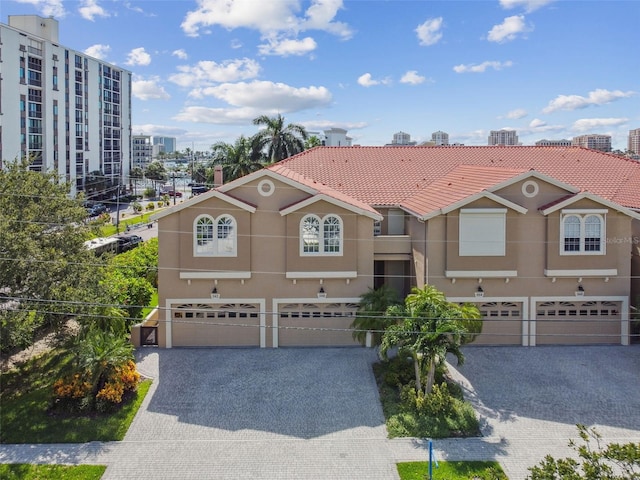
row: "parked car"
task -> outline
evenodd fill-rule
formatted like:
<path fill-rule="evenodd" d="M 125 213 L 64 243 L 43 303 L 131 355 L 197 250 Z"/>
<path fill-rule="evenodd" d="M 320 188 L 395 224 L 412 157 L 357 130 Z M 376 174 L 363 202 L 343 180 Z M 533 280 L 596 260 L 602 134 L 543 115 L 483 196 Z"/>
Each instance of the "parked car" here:
<path fill-rule="evenodd" d="M 178 198 L 183 196 L 182 192 L 178 191 L 169 191 L 168 194 L 169 196 L 173 196 L 178 197 Z"/>
<path fill-rule="evenodd" d="M 117 253 L 122 253 L 130 250 L 139 246 L 139 244 L 144 241 L 140 236 L 136 235 L 124 235 L 116 237 L 118 242 L 117 249 Z"/>
<path fill-rule="evenodd" d="M 92 207 L 87 208 L 87 214 L 92 217 L 97 216 L 108 211 L 105 205 L 101 203 L 97 203 L 90 206 Z"/>

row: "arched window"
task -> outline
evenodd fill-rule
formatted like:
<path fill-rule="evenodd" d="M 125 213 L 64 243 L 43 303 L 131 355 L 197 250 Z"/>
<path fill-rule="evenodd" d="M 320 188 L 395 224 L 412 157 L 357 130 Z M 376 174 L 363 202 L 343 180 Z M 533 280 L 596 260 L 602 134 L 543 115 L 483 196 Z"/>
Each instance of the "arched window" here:
<path fill-rule="evenodd" d="M 600 217 L 596 215 L 589 215 L 585 217 L 585 237 L 584 250 L 588 252 L 599 252 L 601 249 L 601 241 L 602 221 Z"/>
<path fill-rule="evenodd" d="M 331 215 L 324 218 L 323 223 L 323 229 L 324 251 L 326 253 L 341 253 L 341 241 L 342 237 L 341 230 L 341 222 L 338 217 Z"/>
<path fill-rule="evenodd" d="M 236 223 L 234 218 L 229 215 L 223 215 L 215 219 L 208 215 L 202 215 L 197 217 L 194 223 L 194 256 L 235 256 L 237 252 L 237 244 Z"/>
<path fill-rule="evenodd" d="M 217 255 L 235 255 L 236 251 L 236 232 L 235 221 L 231 216 L 223 215 L 217 219 Z"/>
<path fill-rule="evenodd" d="M 564 218 L 564 252 L 574 252 L 580 251 L 580 243 L 581 222 L 579 217 L 575 215 L 571 215 Z"/>
<path fill-rule="evenodd" d="M 320 237 L 320 221 L 317 216 L 307 215 L 302 220 L 301 232 L 302 244 L 302 253 L 319 253 Z"/>
<path fill-rule="evenodd" d="M 574 213 L 563 216 L 561 225 L 562 231 L 561 235 L 562 239 L 561 254 L 604 254 L 604 244 L 605 240 L 604 233 L 604 219 L 603 215 L 591 213 L 580 214 Z"/>
<path fill-rule="evenodd" d="M 328 215 L 321 219 L 315 215 L 306 215 L 301 221 L 300 229 L 301 247 L 301 255 L 308 255 L 316 254 L 323 255 L 333 255 L 342 253 L 342 221 L 339 216 L 332 215 Z"/>
<path fill-rule="evenodd" d="M 194 256 L 212 256 L 214 252 L 213 219 L 207 215 L 205 216 L 201 216 L 196 219 L 195 226 L 195 232 Z"/>

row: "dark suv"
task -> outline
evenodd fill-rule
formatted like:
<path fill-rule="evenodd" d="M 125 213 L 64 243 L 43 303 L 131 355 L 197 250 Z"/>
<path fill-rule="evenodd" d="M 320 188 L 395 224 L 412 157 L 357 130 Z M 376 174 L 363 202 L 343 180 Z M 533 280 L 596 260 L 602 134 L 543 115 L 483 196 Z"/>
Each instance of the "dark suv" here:
<path fill-rule="evenodd" d="M 118 240 L 117 253 L 122 253 L 132 249 L 138 247 L 143 240 L 140 236 L 136 235 L 124 235 L 116 237 Z"/>

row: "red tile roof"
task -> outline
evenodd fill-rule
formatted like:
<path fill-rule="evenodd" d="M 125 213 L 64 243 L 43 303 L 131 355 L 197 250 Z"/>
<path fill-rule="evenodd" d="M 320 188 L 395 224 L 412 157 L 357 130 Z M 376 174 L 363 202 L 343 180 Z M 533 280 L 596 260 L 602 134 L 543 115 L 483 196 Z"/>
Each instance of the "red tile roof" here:
<path fill-rule="evenodd" d="M 372 206 L 397 206 L 404 202 L 431 202 L 433 195 L 427 187 L 443 189 L 445 179 L 449 174 L 461 188 L 473 192 L 486 187 L 490 176 L 485 176 L 486 170 L 479 169 L 476 176 L 468 176 L 466 181 L 462 182 L 454 171 L 461 166 L 492 167 L 515 171 L 535 170 L 581 190 L 585 190 L 626 207 L 640 209 L 640 162 L 580 147 L 494 146 L 460 147 L 425 147 L 419 146 L 365 147 L 316 147 L 267 168 L 291 178 L 301 175 L 308 181 L 321 183 Z M 499 183 L 501 177 L 495 176 L 495 183 Z"/>

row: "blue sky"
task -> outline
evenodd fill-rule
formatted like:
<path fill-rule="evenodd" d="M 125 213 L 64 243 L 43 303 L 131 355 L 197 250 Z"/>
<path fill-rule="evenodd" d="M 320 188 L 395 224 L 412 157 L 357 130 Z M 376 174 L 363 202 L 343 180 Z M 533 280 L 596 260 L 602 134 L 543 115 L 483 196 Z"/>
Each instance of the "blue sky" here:
<path fill-rule="evenodd" d="M 54 17 L 60 21 L 60 44 L 133 71 L 133 134 L 176 136 L 179 150 L 187 148 L 204 151 L 217 141 L 233 142 L 240 134 L 251 135 L 258 131 L 251 120 L 260 114 L 282 114 L 288 122 L 300 123 L 313 132 L 332 127 L 346 128 L 355 145 L 381 145 L 392 142 L 393 134 L 402 130 L 421 143 L 439 129 L 449 133 L 451 142 L 486 146 L 489 130 L 516 129 L 522 143 L 529 146 L 539 139 L 561 139 L 589 133 L 611 134 L 614 148 L 626 149 L 627 132 L 640 126 L 640 1 L 492 0 L 475 1 L 377 0 L 172 0 L 2 0 L 1 21 L 8 24 L 8 15 L 35 14 Z"/>

